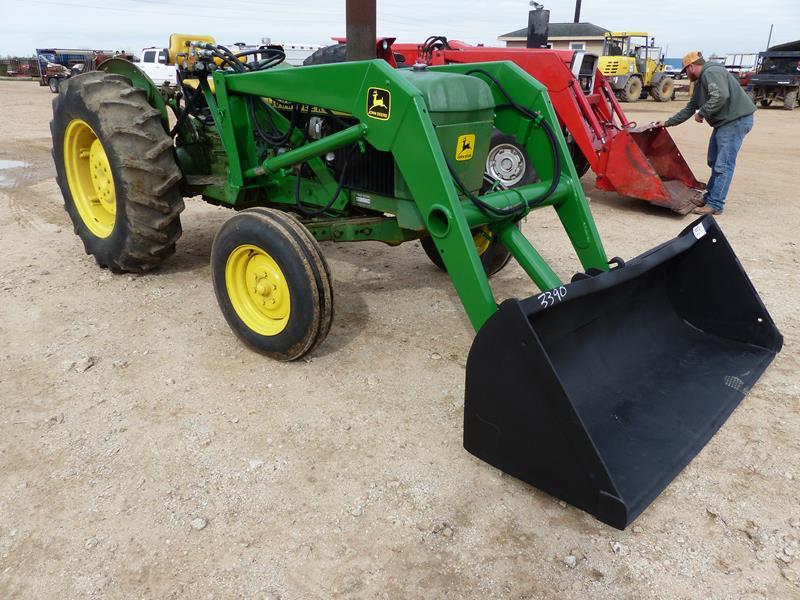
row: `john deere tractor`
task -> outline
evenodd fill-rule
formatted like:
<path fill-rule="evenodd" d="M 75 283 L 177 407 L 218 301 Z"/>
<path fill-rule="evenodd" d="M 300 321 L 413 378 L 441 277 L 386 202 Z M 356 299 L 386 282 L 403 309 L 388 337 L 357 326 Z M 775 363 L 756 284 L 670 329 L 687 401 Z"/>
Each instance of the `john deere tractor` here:
<path fill-rule="evenodd" d="M 244 344 L 277 360 L 297 360 L 325 341 L 334 315 L 334 279 L 319 244 L 379 240 L 391 245 L 422 239 L 449 277 L 477 335 L 469 356 L 466 376 L 465 447 L 477 456 L 576 505 L 618 528 L 630 523 L 702 447 L 764 371 L 782 343 L 778 332 L 712 216 L 697 221 L 676 239 L 626 263 L 606 255 L 545 88 L 515 64 L 502 62 L 394 69 L 381 59 L 289 68 L 280 48 L 266 47 L 235 53 L 206 36 L 172 35 L 168 62 L 177 66 L 178 91 L 156 86 L 134 64 L 116 58 L 66 81 L 54 103 L 53 154 L 67 212 L 87 251 L 102 266 L 116 272 L 153 270 L 176 249 L 185 197 L 196 197 L 238 210 L 218 231 L 211 250 L 211 277 L 222 314 Z M 555 209 L 582 266 L 571 281 L 563 281 L 524 236 L 519 224 L 532 209 Z M 487 277 L 507 263 L 512 256 L 541 291 L 530 297 L 497 303 Z"/>
<path fill-rule="evenodd" d="M 599 69 L 607 78 L 619 99 L 625 102 L 635 102 L 650 95 L 658 102 L 666 102 L 672 99 L 674 88 L 674 80 L 665 70 L 661 49 L 655 46 L 655 38 L 650 38 L 647 32 L 606 32 L 602 54 L 599 60 Z"/>

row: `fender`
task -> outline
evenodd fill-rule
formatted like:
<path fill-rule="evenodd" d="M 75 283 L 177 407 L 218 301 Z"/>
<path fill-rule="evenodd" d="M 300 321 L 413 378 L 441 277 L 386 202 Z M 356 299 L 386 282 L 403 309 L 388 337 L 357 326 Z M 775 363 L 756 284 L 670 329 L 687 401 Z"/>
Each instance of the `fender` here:
<path fill-rule="evenodd" d="M 170 130 L 166 104 L 155 83 L 140 69 L 133 63 L 127 60 L 118 58 L 111 58 L 104 61 L 97 66 L 97 70 L 120 75 L 130 80 L 133 87 L 146 91 L 148 103 L 160 112 L 162 125 L 168 134 Z"/>

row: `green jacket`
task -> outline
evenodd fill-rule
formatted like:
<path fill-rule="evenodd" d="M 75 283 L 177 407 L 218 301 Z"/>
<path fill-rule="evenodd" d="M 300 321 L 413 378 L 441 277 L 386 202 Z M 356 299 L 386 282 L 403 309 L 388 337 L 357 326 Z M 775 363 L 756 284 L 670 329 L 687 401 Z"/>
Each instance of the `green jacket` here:
<path fill-rule="evenodd" d="M 695 82 L 692 97 L 683 109 L 665 121 L 666 126 L 674 126 L 684 122 L 693 116 L 696 110 L 714 129 L 737 119 L 754 113 L 756 108 L 739 83 L 725 68 L 721 63 L 708 62 L 703 66 L 699 80 Z"/>

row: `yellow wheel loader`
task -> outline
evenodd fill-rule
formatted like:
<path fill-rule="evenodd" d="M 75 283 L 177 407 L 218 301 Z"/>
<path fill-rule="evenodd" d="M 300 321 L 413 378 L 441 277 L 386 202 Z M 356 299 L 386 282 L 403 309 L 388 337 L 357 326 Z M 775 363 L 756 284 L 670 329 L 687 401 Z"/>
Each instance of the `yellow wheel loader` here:
<path fill-rule="evenodd" d="M 651 38 L 647 32 L 606 32 L 603 53 L 599 60 L 599 68 L 608 81 L 620 100 L 624 102 L 635 102 L 650 95 L 658 102 L 666 102 L 672 99 L 674 84 L 673 78 L 666 72 L 660 48 L 655 46 L 655 38 Z"/>

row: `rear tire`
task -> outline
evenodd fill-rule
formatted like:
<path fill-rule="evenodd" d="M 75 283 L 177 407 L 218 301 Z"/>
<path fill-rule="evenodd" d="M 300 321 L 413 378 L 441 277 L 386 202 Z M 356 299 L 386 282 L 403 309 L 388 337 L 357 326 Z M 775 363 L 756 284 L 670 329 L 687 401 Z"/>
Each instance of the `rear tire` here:
<path fill-rule="evenodd" d="M 624 87 L 620 94 L 620 100 L 624 102 L 635 102 L 640 99 L 643 88 L 642 80 L 638 77 L 630 77 Z"/>
<path fill-rule="evenodd" d="M 150 106 L 143 90 L 135 88 L 123 77 L 103 72 L 91 72 L 64 80 L 60 94 L 54 99 L 51 126 L 57 181 L 75 232 L 82 239 L 87 254 L 93 255 L 98 264 L 115 272 L 142 272 L 156 267 L 175 250 L 175 244 L 181 233 L 179 213 L 185 208 L 179 187 L 181 173 L 176 164 L 172 140 L 163 129 L 159 111 Z"/>
<path fill-rule="evenodd" d="M 797 89 L 791 91 L 787 91 L 784 97 L 784 109 L 789 110 L 794 110 L 797 104 L 798 93 Z"/>
<path fill-rule="evenodd" d="M 223 315 L 234 333 L 246 344 L 255 350 L 277 360 L 288 361 L 299 359 L 317 347 L 327 337 L 333 318 L 333 298 L 330 272 L 316 242 L 303 225 L 283 212 L 264 208 L 255 208 L 240 212 L 225 223 L 214 238 L 211 254 L 212 280 L 216 296 Z"/>
<path fill-rule="evenodd" d="M 318 49 L 302 61 L 304 66 L 315 65 L 340 63 L 346 61 L 347 43 L 338 43 Z"/>
<path fill-rule="evenodd" d="M 658 102 L 667 102 L 672 99 L 674 90 L 674 80 L 669 77 L 663 77 L 657 84 L 652 85 L 650 92 L 654 100 Z"/>
<path fill-rule="evenodd" d="M 52 77 L 48 79 L 48 86 L 50 90 L 53 94 L 57 94 L 59 91 L 59 79 L 55 77 Z"/>
<path fill-rule="evenodd" d="M 765 108 L 770 106 L 772 102 L 772 98 L 764 98 L 760 100 L 760 103 L 761 107 Z"/>

